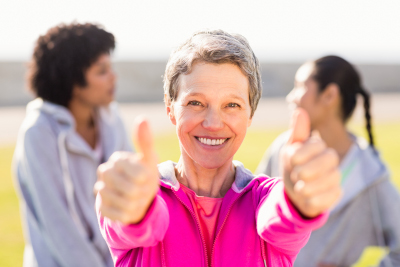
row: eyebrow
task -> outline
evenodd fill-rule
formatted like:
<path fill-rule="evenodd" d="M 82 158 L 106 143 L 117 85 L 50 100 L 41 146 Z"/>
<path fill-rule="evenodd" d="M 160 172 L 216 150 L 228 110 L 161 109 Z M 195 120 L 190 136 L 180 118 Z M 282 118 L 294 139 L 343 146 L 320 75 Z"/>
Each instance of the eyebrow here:
<path fill-rule="evenodd" d="M 109 64 L 105 62 L 98 62 L 94 64 L 97 66 L 106 66 Z"/>
<path fill-rule="evenodd" d="M 240 101 L 245 102 L 245 100 L 241 97 L 234 94 L 229 94 L 229 95 L 225 97 L 227 98 L 231 98 L 236 99 Z M 194 93 L 190 93 L 186 96 L 192 97 L 190 96 L 200 96 L 204 97 L 205 95 L 203 93 L 199 93 L 195 92 Z"/>
<path fill-rule="evenodd" d="M 232 94 L 231 93 L 228 97 L 239 100 L 243 102 L 245 102 L 245 101 L 242 97 Z"/>

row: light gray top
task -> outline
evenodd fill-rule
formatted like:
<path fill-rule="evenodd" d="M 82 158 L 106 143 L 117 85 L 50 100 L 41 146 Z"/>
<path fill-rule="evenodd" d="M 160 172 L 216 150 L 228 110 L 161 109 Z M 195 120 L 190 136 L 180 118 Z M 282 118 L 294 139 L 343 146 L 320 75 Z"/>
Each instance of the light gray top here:
<path fill-rule="evenodd" d="M 294 266 L 302 267 L 307 266 L 313 267 L 321 263 L 332 264 L 338 266 L 350 266 L 357 262 L 363 251 L 368 246 L 388 247 L 390 252 L 381 262 L 379 266 L 400 266 L 400 195 L 389 179 L 389 174 L 377 151 L 372 148 L 365 140 L 351 135 L 354 141 L 352 146 L 340 164 L 340 168 L 342 175 L 342 186 L 344 194 L 341 200 L 331 211 L 329 219 L 323 227 L 313 232 L 307 244 L 300 252 L 295 262 Z M 287 141 L 290 133 L 286 131 L 274 141 L 264 156 L 257 169 L 256 173 L 262 173 L 272 176 L 280 176 L 279 155 L 281 149 Z"/>
<path fill-rule="evenodd" d="M 24 266 L 75 266 L 114 266 L 107 246 L 100 233 L 94 208 L 95 202 L 93 187 L 97 179 L 96 171 L 100 162 L 96 153 L 75 130 L 75 120 L 67 108 L 37 99 L 28 104 L 26 116 L 21 126 L 13 161 L 15 180 L 20 199 L 26 245 L 24 255 Z M 112 103 L 106 108 L 98 108 L 97 117 L 101 145 L 102 161 L 106 161 L 113 152 L 121 150 L 133 150 L 127 136 L 122 121 L 119 117 L 116 104 Z"/>

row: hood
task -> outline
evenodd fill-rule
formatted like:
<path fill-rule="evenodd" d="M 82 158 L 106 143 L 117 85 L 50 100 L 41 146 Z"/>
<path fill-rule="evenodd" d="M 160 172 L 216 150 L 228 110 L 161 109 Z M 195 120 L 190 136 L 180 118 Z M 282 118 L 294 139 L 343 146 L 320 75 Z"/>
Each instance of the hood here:
<path fill-rule="evenodd" d="M 342 176 L 345 180 L 342 182 L 342 186 L 344 193 L 342 199 L 331 212 L 335 212 L 343 207 L 354 198 L 365 191 L 368 188 L 382 181 L 389 179 L 389 174 L 387 169 L 381 159 L 378 151 L 369 145 L 367 141 L 363 138 L 352 135 L 354 142 L 352 146 L 340 165 Z"/>
<path fill-rule="evenodd" d="M 75 121 L 72 115 L 68 109 L 66 107 L 46 101 L 44 101 L 40 98 L 36 98 L 36 99 L 28 103 L 26 110 L 26 111 L 28 115 L 37 112 L 41 112 L 55 119 L 57 122 L 66 126 L 73 129 L 75 126 Z"/>
<path fill-rule="evenodd" d="M 168 161 L 158 164 L 158 168 L 161 179 L 162 184 L 173 189 L 173 190 L 178 191 L 180 187 L 180 185 L 175 175 L 175 167 L 177 163 L 171 161 Z M 234 160 L 233 163 L 235 167 L 236 172 L 235 173 L 235 180 L 232 186 L 232 190 L 239 193 L 245 189 L 255 177 L 252 172 L 245 168 L 241 162 Z"/>
<path fill-rule="evenodd" d="M 65 135 L 65 139 L 67 150 L 86 155 L 93 157 L 93 153 L 92 150 L 86 142 L 76 133 L 75 128 L 76 125 L 74 117 L 66 107 L 43 100 L 41 98 L 37 98 L 29 103 L 27 106 L 27 116 L 33 115 L 34 116 L 39 113 L 51 118 L 50 122 L 57 135 Z M 125 141 L 115 136 L 123 136 L 118 132 L 124 130 L 118 121 L 119 117 L 118 107 L 116 102 L 112 102 L 107 107 L 101 107 L 97 109 L 97 121 L 101 135 L 100 139 L 107 159 L 117 147 L 121 146 L 120 142 Z"/>

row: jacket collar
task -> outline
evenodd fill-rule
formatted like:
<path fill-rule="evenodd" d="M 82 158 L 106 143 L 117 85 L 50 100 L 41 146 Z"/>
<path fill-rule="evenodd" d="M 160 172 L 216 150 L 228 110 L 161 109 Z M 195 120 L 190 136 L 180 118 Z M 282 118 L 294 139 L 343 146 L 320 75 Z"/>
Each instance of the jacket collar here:
<path fill-rule="evenodd" d="M 386 167 L 381 160 L 378 152 L 367 143 L 365 139 L 352 135 L 354 142 L 352 146 L 340 164 L 340 170 L 344 179 L 342 186 L 344 193 L 339 203 L 332 209 L 332 214 L 340 210 L 360 194 L 367 189 L 380 181 L 388 179 L 389 175 Z"/>
<path fill-rule="evenodd" d="M 231 187 L 234 192 L 239 193 L 243 191 L 255 177 L 255 176 L 252 172 L 245 168 L 241 162 L 234 160 L 233 163 L 235 167 L 236 172 L 235 173 L 235 180 Z M 175 169 L 176 163 L 172 161 L 167 161 L 162 163 L 158 164 L 158 168 L 161 179 L 162 184 L 166 187 L 178 191 L 180 187 L 180 185 L 175 175 Z"/>
<path fill-rule="evenodd" d="M 230 190 L 226 194 L 223 199 L 223 200 L 217 222 L 216 234 L 220 230 L 223 225 L 223 223 L 228 215 L 230 208 L 233 204 L 247 189 L 251 188 L 252 184 L 259 179 L 253 175 L 249 170 L 245 168 L 241 162 L 237 161 L 233 161 L 236 170 L 235 175 L 235 180 Z M 180 185 L 175 175 L 175 169 L 176 163 L 171 161 L 167 161 L 158 165 L 159 173 L 161 177 L 161 185 L 174 191 L 176 195 L 185 205 L 192 212 L 194 212 L 194 208 L 191 203 L 188 197 L 183 190 L 178 190 L 180 189 Z"/>
<path fill-rule="evenodd" d="M 76 125 L 75 120 L 70 111 L 66 107 L 43 100 L 41 98 L 37 98 L 29 103 L 27 106 L 27 113 L 36 112 L 36 111 L 41 112 L 52 118 L 52 123 L 58 134 L 61 132 L 65 132 L 66 136 L 65 143 L 67 150 L 78 154 L 82 154 L 94 158 L 93 150 L 90 147 L 76 131 Z M 97 120 L 99 127 L 99 131 L 101 143 L 103 149 L 104 159 L 108 159 L 114 151 L 121 147 L 121 138 L 116 136 L 121 129 L 115 126 L 117 122 L 118 118 L 117 104 L 114 102 L 106 107 L 102 107 L 97 110 Z"/>

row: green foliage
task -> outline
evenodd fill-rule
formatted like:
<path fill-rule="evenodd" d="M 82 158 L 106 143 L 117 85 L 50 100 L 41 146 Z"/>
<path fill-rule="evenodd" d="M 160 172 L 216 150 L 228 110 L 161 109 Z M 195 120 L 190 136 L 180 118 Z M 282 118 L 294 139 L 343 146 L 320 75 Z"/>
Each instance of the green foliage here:
<path fill-rule="evenodd" d="M 13 150 L 13 146 L 7 147 L 0 147 L 0 255 L 0 266 L 22 266 L 23 240 L 18 202 L 11 177 L 11 161 Z M 400 151 L 400 123 L 394 124 L 381 124 L 376 126 L 374 131 L 375 133 L 377 146 L 388 165 L 391 170 L 393 183 L 400 189 L 400 165 L 399 161 Z M 263 129 L 251 129 L 248 133 L 243 144 L 234 158 L 242 162 L 246 167 L 252 171 L 256 169 L 257 165 L 266 149 L 271 143 L 284 129 L 267 130 Z M 168 160 L 178 161 L 180 154 L 178 141 L 175 132 L 155 136 L 155 146 L 159 156 L 160 162 Z M 358 263 L 353 266 L 356 267 L 373 266 L 378 264 L 380 258 L 384 255 L 384 251 L 379 248 L 368 248 L 364 252 Z M 365 131 L 363 127 L 359 125 L 350 125 L 350 129 L 357 134 L 365 136 Z"/>

